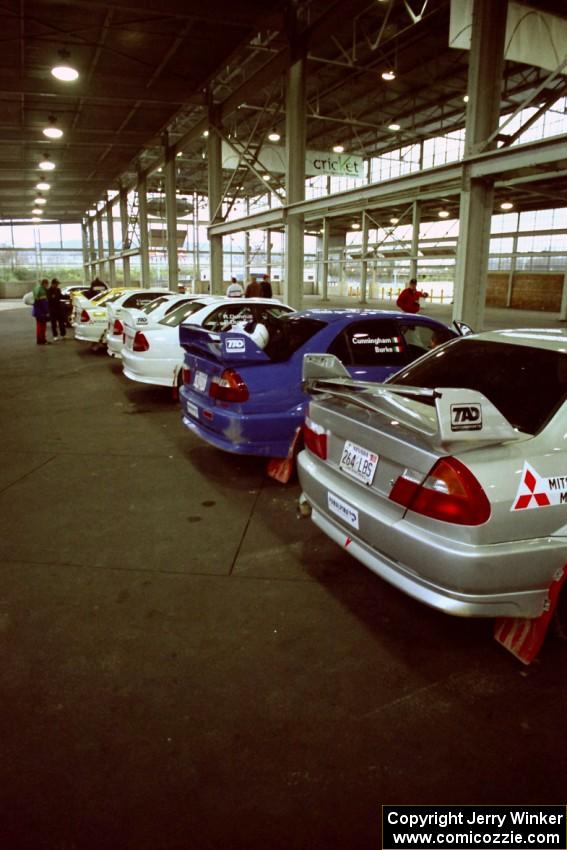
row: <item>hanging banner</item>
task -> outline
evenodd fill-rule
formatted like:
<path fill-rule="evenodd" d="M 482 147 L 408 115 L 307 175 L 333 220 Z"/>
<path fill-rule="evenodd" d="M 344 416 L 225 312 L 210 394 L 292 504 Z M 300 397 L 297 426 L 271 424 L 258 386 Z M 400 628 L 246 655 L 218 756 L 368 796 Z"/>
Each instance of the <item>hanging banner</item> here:
<path fill-rule="evenodd" d="M 549 71 L 555 71 L 566 58 L 565 47 L 567 40 L 567 19 L 532 8 L 512 0 L 508 4 L 505 43 L 505 58 L 542 68 Z M 473 0 L 451 0 L 449 47 L 470 50 Z M 560 72 L 567 75 L 567 66 Z"/>
<path fill-rule="evenodd" d="M 324 151 L 306 151 L 305 170 L 306 177 L 321 176 L 338 176 L 365 179 L 363 157 L 345 153 L 340 154 Z M 273 174 L 285 174 L 285 146 L 270 145 L 262 148 L 253 164 L 256 170 Z M 245 164 L 244 160 L 240 162 L 238 153 L 235 152 L 231 146 L 223 142 L 222 147 L 222 168 L 233 171 L 240 164 Z"/>

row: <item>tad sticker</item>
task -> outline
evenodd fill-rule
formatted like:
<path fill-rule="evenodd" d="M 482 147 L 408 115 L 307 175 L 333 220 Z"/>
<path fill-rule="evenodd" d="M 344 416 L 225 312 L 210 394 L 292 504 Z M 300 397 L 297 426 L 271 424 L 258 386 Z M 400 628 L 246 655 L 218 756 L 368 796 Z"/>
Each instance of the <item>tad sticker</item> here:
<path fill-rule="evenodd" d="M 227 351 L 233 351 L 231 352 L 240 351 L 245 351 L 245 339 L 225 339 L 225 346 Z"/>
<path fill-rule="evenodd" d="M 482 430 L 482 408 L 480 404 L 473 403 L 471 404 L 450 404 L 451 426 L 451 430 L 455 432 L 462 431 Z"/>

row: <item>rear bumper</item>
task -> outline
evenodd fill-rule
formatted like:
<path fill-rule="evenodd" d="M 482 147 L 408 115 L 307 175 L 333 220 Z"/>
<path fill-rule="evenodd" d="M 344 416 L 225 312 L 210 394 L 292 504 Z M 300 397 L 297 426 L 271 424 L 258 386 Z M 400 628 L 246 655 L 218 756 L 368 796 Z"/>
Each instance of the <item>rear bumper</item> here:
<path fill-rule="evenodd" d="M 93 343 L 100 342 L 104 342 L 106 337 L 106 328 L 104 325 L 100 326 L 93 326 L 85 325 L 81 327 L 80 325 L 74 325 L 74 338 L 79 341 Z"/>
<path fill-rule="evenodd" d="M 267 457 L 286 457 L 297 426 L 303 421 L 304 413 L 295 411 L 291 414 L 279 411 L 273 414 L 248 415 L 233 413 L 227 410 L 214 407 L 208 408 L 194 402 L 183 387 L 180 392 L 180 398 L 183 414 L 183 425 L 212 446 L 231 453 Z M 210 425 L 206 424 L 206 416 L 210 416 Z"/>
<path fill-rule="evenodd" d="M 449 614 L 467 617 L 538 617 L 544 610 L 553 575 L 565 564 L 566 541 L 562 538 L 546 538 L 478 546 L 468 545 L 427 532 L 404 519 L 391 523 L 370 505 L 366 493 L 356 486 L 349 487 L 325 464 L 303 450 L 298 457 L 298 473 L 304 496 L 312 509 L 311 518 L 322 531 L 350 554 L 378 575 L 400 590 L 425 604 Z M 343 501 L 358 514 L 358 530 L 329 510 L 329 493 Z"/>
<path fill-rule="evenodd" d="M 110 356 L 120 359 L 122 358 L 123 341 L 121 336 L 119 337 L 115 335 L 107 335 L 107 351 Z"/>
<path fill-rule="evenodd" d="M 168 387 L 175 387 L 180 364 L 171 359 L 159 358 L 145 358 L 123 346 L 121 357 L 124 375 L 131 380 L 147 384 Z"/>

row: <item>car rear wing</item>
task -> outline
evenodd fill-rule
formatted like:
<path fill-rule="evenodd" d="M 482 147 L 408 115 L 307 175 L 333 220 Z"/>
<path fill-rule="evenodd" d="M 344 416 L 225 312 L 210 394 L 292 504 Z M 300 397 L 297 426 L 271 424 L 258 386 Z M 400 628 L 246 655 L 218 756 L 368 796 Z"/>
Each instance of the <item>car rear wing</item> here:
<path fill-rule="evenodd" d="M 483 394 L 475 390 L 463 388 L 437 388 L 433 389 L 389 384 L 380 384 L 352 379 L 343 364 L 332 354 L 305 354 L 303 362 L 303 379 L 302 386 L 305 392 L 313 395 L 324 394 L 345 400 L 357 406 L 394 418 L 406 427 L 425 434 L 437 444 L 472 442 L 498 442 L 519 439 L 523 436 Z M 416 409 L 416 402 L 427 405 L 435 415 L 431 416 Z"/>
<path fill-rule="evenodd" d="M 205 329 L 198 325 L 193 325 L 189 323 L 182 323 L 179 327 L 179 338 L 180 344 L 187 352 L 213 359 L 223 363 L 238 364 L 249 364 L 269 361 L 269 357 L 247 333 L 235 331 L 216 332 Z"/>

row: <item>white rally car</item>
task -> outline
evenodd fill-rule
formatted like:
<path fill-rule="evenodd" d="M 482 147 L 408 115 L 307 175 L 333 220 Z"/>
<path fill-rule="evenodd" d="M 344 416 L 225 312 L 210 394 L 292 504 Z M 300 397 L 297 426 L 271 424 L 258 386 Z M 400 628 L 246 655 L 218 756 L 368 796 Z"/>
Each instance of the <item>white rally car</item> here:
<path fill-rule="evenodd" d="M 105 340 L 107 325 L 107 309 L 109 304 L 121 296 L 126 290 L 122 288 L 113 288 L 102 292 L 90 299 L 81 294 L 74 296 L 73 321 L 74 337 L 77 341 L 92 343 L 101 343 Z"/>
<path fill-rule="evenodd" d="M 123 328 L 122 317 L 125 310 L 132 309 L 141 309 L 149 305 L 157 299 L 168 295 L 168 291 L 162 287 L 141 288 L 125 291 L 116 299 L 109 303 L 107 312 L 106 333 L 107 352 L 111 356 L 120 358 L 123 344 Z"/>
<path fill-rule="evenodd" d="M 263 304 L 272 305 L 277 302 L 273 299 L 237 299 L 220 296 L 210 296 L 202 295 L 191 301 L 178 307 L 159 321 L 155 327 L 140 329 L 126 324 L 124 330 L 125 340 L 122 352 L 123 372 L 129 379 L 144 383 L 176 388 L 182 384 L 182 370 L 185 353 L 179 342 L 179 325 L 188 321 L 214 331 L 226 330 L 235 324 L 244 323 L 253 318 L 249 307 L 253 304 Z"/>

